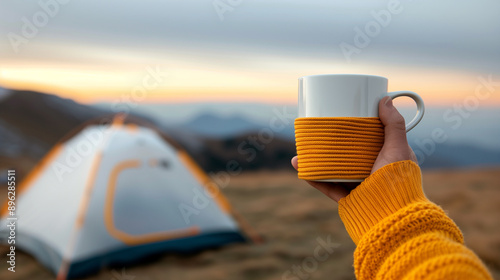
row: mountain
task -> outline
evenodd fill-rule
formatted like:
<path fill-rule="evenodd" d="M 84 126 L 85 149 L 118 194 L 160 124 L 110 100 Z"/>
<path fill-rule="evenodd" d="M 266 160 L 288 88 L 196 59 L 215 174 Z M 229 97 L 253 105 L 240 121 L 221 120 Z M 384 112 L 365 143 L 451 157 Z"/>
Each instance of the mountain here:
<path fill-rule="evenodd" d="M 0 156 L 10 158 L 23 157 L 30 157 L 37 159 L 44 155 L 55 143 L 70 131 L 84 122 L 106 114 L 106 112 L 74 102 L 73 100 L 61 98 L 57 96 L 48 94 L 29 91 L 1 89 L 2 95 L 0 101 L 0 138 L 2 149 L 0 149 Z"/>
<path fill-rule="evenodd" d="M 190 131 L 195 132 L 201 135 L 210 137 L 219 138 L 237 135 L 253 131 L 260 130 L 261 126 L 246 119 L 238 115 L 222 117 L 208 113 L 203 113 L 177 127 Z"/>
<path fill-rule="evenodd" d="M 49 94 L 31 91 L 0 89 L 0 169 L 13 168 L 17 169 L 20 177 L 24 176 L 58 141 L 73 130 L 86 122 L 100 118 L 110 119 L 115 113 L 111 109 L 94 107 L 80 104 L 72 100 Z M 202 147 L 201 138 L 188 131 L 184 131 L 155 121 L 147 115 L 134 113 L 132 116 L 156 125 L 159 129 L 173 138 L 191 153 L 196 154 Z"/>
<path fill-rule="evenodd" d="M 254 133 L 266 128 L 270 128 L 269 125 L 251 121 L 240 115 L 234 114 L 231 116 L 221 116 L 210 113 L 202 113 L 187 121 L 174 126 L 180 129 L 190 131 L 199 135 L 211 138 L 224 138 L 237 137 L 243 134 L 249 134 Z M 293 141 L 295 140 L 293 122 L 290 125 L 286 126 L 282 130 L 273 132 L 278 136 L 286 140 Z"/>
<path fill-rule="evenodd" d="M 498 124 L 485 121 L 498 114 L 495 110 L 488 109 L 482 115 L 476 112 L 478 123 L 473 122 L 472 118 L 464 119 L 464 123 L 460 128 L 464 135 L 460 135 L 458 131 L 444 121 L 442 117 L 442 110 L 430 109 L 428 119 L 420 123 L 415 130 L 408 134 L 409 143 L 417 154 L 421 167 L 425 169 L 446 168 L 464 168 L 478 166 L 500 165 L 500 150 L 495 143 L 496 136 L 499 132 L 495 128 Z M 231 154 L 233 158 L 243 158 L 242 155 L 235 154 L 239 145 L 247 139 L 258 137 L 258 132 L 265 128 L 270 129 L 268 125 L 249 122 L 243 116 L 235 116 L 231 118 L 217 116 L 213 114 L 202 113 L 188 122 L 179 126 L 202 135 L 210 135 L 213 140 L 205 142 L 204 153 L 209 154 L 214 158 L 225 158 L 225 155 Z M 279 145 L 272 146 L 279 149 L 277 158 L 272 163 L 262 162 L 263 166 L 273 168 L 277 166 L 286 167 L 289 161 L 279 162 L 280 155 L 284 153 L 290 156 L 295 154 L 293 122 L 278 133 L 273 141 L 279 141 Z M 427 151 L 428 147 L 422 147 L 417 144 L 431 140 L 429 136 L 435 128 L 441 128 L 447 136 L 446 143 L 436 144 L 431 153 Z M 266 159 L 268 151 L 255 150 Z M 473 131 L 481 131 L 481 137 L 474 136 Z M 255 164 L 248 164 L 247 169 L 255 169 Z M 213 164 L 220 166 L 221 162 Z M 242 165 L 247 165 L 244 161 Z"/>
<path fill-rule="evenodd" d="M 423 140 L 431 137 L 435 129 L 442 129 L 448 138 L 447 143 L 469 143 L 476 146 L 499 151 L 500 147 L 500 122 L 496 121 L 500 119 L 500 110 L 498 106 L 483 104 L 477 109 L 460 114 L 452 103 L 448 106 L 436 106 L 430 105 L 426 106 L 425 115 L 421 122 L 407 134 L 412 145 L 415 139 Z M 162 103 L 134 104 L 133 113 L 142 113 L 171 126 L 183 129 L 183 125 L 192 122 L 204 121 L 202 116 L 211 115 L 222 120 L 232 119 L 225 116 L 230 116 L 245 119 L 240 126 L 246 128 L 246 121 L 257 126 L 257 130 L 270 127 L 270 120 L 284 114 L 288 117 L 297 115 L 297 109 L 295 105 L 289 104 L 266 104 L 234 102 L 196 102 L 192 103 Z M 415 108 L 410 106 L 398 106 L 398 110 L 402 113 L 407 122 L 415 116 Z M 292 140 L 294 136 L 293 122 L 276 134 L 281 137 Z M 236 128 L 233 132 L 224 127 L 224 131 L 215 137 L 221 137 L 236 136 L 242 132 L 239 126 L 231 126 Z M 193 133 L 206 134 L 207 126 L 191 126 Z M 110 108 L 113 104 L 107 103 L 93 105 L 102 108 Z M 214 128 L 210 133 L 217 134 L 218 128 Z M 227 123 L 220 121 L 219 127 L 223 127 Z"/>
<path fill-rule="evenodd" d="M 258 134 L 265 128 L 270 129 L 270 125 L 255 123 L 242 116 L 222 117 L 214 114 L 204 113 L 183 123 L 177 124 L 170 119 L 160 118 L 149 115 L 145 112 L 132 112 L 132 116 L 153 124 L 176 141 L 209 173 L 228 170 L 228 165 L 235 165 L 243 170 L 271 169 L 269 170 L 291 169 L 290 160 L 296 153 L 293 132 L 293 123 L 274 134 L 270 142 Z M 110 106 L 103 105 L 98 107 L 85 105 L 53 95 L 29 91 L 16 91 L 2 89 L 0 97 L 0 169 L 13 168 L 19 169 L 22 177 L 56 142 L 72 130 L 87 121 L 114 114 Z M 423 169 L 448 168 L 464 168 L 473 166 L 500 165 L 500 150 L 492 148 L 455 143 L 450 140 L 436 145 L 432 152 L 419 158 Z M 412 144 L 415 151 L 423 152 L 421 147 Z M 415 135 L 409 134 L 410 143 L 414 143 Z"/>
<path fill-rule="evenodd" d="M 473 167 L 496 166 L 500 166 L 500 151 L 489 149 L 479 147 L 467 144 L 437 144 L 434 152 L 422 158 L 419 158 L 419 164 L 424 169 L 449 168 L 464 168 Z M 418 147 L 411 147 L 417 152 Z"/>
<path fill-rule="evenodd" d="M 177 128 L 182 131 L 189 131 L 202 136 L 220 138 L 229 137 L 233 137 L 243 133 L 253 132 L 270 127 L 270 120 L 286 116 L 295 118 L 297 111 L 296 106 L 288 104 L 269 104 L 246 102 L 193 102 L 191 103 L 155 103 L 135 104 L 131 110 L 134 114 L 144 114 L 150 116 L 161 123 L 169 126 Z M 278 136 L 287 139 L 294 140 L 294 135 L 293 120 L 288 120 L 291 121 L 283 130 L 275 132 Z M 113 107 L 111 103 L 102 102 L 90 105 L 97 108 L 108 108 Z"/>
<path fill-rule="evenodd" d="M 97 107 L 80 104 L 72 100 L 58 97 L 54 95 L 30 91 L 4 90 L 8 92 L 0 102 L 0 168 L 17 168 L 23 177 L 28 172 L 54 144 L 75 128 L 88 121 L 105 116 L 108 117 L 114 113 L 106 106 Z M 249 138 L 258 138 L 257 132 L 261 127 L 241 117 L 223 118 L 208 114 L 202 115 L 185 124 L 176 126 L 168 124 L 168 120 L 159 121 L 143 113 L 134 112 L 133 116 L 143 119 L 155 125 L 186 149 L 189 154 L 208 172 L 215 172 L 226 169 L 227 162 L 235 159 L 243 170 L 254 170 L 263 168 L 272 169 L 291 168 L 288 161 L 295 153 L 294 142 L 277 136 L 271 143 L 265 145 L 265 148 L 255 147 L 250 144 Z M 234 131 L 242 132 L 237 135 L 232 135 Z M 243 143 L 242 152 L 237 148 Z M 250 154 L 254 157 L 249 161 Z"/>
<path fill-rule="evenodd" d="M 275 136 L 270 142 L 260 140 L 257 131 L 240 135 L 218 139 L 214 138 L 206 138 L 202 149 L 199 154 L 195 155 L 195 158 L 205 171 L 209 172 L 226 171 L 234 165 L 237 169 L 241 168 L 242 171 L 252 171 L 264 169 L 271 170 L 293 170 L 290 161 L 292 157 L 296 155 L 295 142 Z"/>
<path fill-rule="evenodd" d="M 0 102 L 3 99 L 7 98 L 10 94 L 11 95 L 12 92 L 8 89 L 7 89 L 0 87 Z"/>

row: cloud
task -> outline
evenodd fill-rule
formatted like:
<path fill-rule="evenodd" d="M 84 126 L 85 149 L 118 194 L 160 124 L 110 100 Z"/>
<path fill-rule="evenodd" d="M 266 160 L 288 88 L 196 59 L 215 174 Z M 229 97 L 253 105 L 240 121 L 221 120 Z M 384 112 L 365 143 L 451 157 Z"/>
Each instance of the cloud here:
<path fill-rule="evenodd" d="M 210 0 L 187 1 L 126 1 L 114 0 L 110 1 L 88 0 L 84 1 L 69 1 L 30 44 L 24 54 L 16 55 L 11 52 L 3 52 L 2 58 L 19 59 L 25 57 L 37 59 L 29 54 L 44 44 L 61 44 L 61 50 L 65 47 L 93 45 L 127 49 L 138 52 L 181 49 L 187 52 L 201 52 L 210 55 L 219 54 L 223 60 L 225 54 L 245 54 L 257 56 L 261 53 L 270 55 L 275 54 L 302 57 L 319 57 L 339 62 L 345 62 L 338 45 L 342 42 L 353 43 L 354 27 L 363 28 L 373 17 L 371 13 L 386 9 L 389 1 L 328 1 L 244 1 L 232 11 L 227 13 L 224 21 L 220 21 Z M 487 71 L 498 70 L 498 63 L 500 44 L 500 17 L 496 14 L 500 7 L 500 2 L 492 0 L 470 1 L 448 1 L 401 1 L 402 13 L 393 16 L 390 25 L 383 29 L 378 37 L 373 39 L 369 47 L 353 60 L 354 63 L 383 62 L 392 59 L 410 65 L 416 63 L 431 66 L 442 66 L 483 69 Z M 21 31 L 21 17 L 29 18 L 40 8 L 37 1 L 0 1 L 0 17 L 4 21 L 0 30 L 2 34 Z"/>
<path fill-rule="evenodd" d="M 211 93 L 233 91 L 245 95 L 246 90 L 260 91 L 267 89 L 276 95 L 287 96 L 295 94 L 297 76 L 322 73 L 375 73 L 391 77 L 391 84 L 407 88 L 404 84 L 392 83 L 403 80 L 410 86 L 421 80 L 424 94 L 433 95 L 438 91 L 443 98 L 452 94 L 465 96 L 467 92 L 458 93 L 457 88 L 469 90 L 464 84 L 454 83 L 455 88 L 448 87 L 453 80 L 463 81 L 470 77 L 468 83 L 474 85 L 476 75 L 500 73 L 500 18 L 497 14 L 500 9 L 500 2 L 495 0 L 463 1 L 399 1 L 402 12 L 392 15 L 390 20 L 360 53 L 356 53 L 348 63 L 339 46 L 342 42 L 354 44 L 355 28 L 362 30 L 374 19 L 374 13 L 378 13 L 396 0 L 354 1 L 244 0 L 220 20 L 213 6 L 213 0 L 168 1 L 146 0 L 97 0 L 73 1 L 61 6 L 57 14 L 17 53 L 13 52 L 7 35 L 10 31 L 20 35 L 24 17 L 31 21 L 34 14 L 43 10 L 36 0 L 14 1 L 0 0 L 0 59 L 5 72 L 14 75 L 17 68 L 29 67 L 33 71 L 65 73 L 81 80 L 79 73 L 102 73 L 108 71 L 115 79 L 104 76 L 84 83 L 91 87 L 93 81 L 96 88 L 141 75 L 145 65 L 161 65 L 173 73 L 169 87 L 188 89 L 193 79 L 209 81 L 192 90 L 195 97 L 200 95 L 201 88 Z M 62 74 L 53 75 L 56 81 L 43 80 L 47 84 L 68 88 L 75 85 L 65 80 Z M 18 73 L 17 79 L 20 83 L 29 78 Z M 118 92 L 127 85 L 120 84 L 111 91 Z M 443 92 L 443 88 L 449 88 L 448 94 Z M 59 0 L 41 0 L 45 3 Z"/>

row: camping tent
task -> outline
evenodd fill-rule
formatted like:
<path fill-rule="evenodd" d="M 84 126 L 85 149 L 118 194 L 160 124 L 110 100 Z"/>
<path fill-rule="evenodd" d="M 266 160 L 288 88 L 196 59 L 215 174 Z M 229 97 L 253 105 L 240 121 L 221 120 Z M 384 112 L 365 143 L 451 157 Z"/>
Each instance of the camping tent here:
<path fill-rule="evenodd" d="M 111 125 L 89 124 L 68 139 L 55 146 L 35 169 L 30 173 L 17 190 L 15 215 L 18 219 L 15 235 L 16 241 L 15 246 L 33 255 L 44 265 L 57 274 L 59 279 L 78 277 L 94 272 L 107 265 L 124 265 L 153 254 L 164 252 L 186 252 L 245 240 L 238 225 L 232 217 L 230 205 L 210 179 L 182 149 L 166 139 L 154 129 L 124 122 L 124 116 L 117 116 Z M 2 213 L 2 225 L 6 225 L 9 212 L 5 204 Z M 9 235 L 8 228 L 2 227 L 2 240 Z"/>

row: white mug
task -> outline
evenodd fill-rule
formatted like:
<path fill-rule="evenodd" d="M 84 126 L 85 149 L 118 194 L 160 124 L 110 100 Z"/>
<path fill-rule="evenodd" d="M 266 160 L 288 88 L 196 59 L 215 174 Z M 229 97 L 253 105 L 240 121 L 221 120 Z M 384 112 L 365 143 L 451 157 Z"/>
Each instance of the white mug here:
<path fill-rule="evenodd" d="M 309 117 L 378 117 L 378 103 L 384 96 L 389 96 L 393 99 L 397 97 L 406 96 L 411 98 L 416 102 L 417 108 L 417 114 L 406 126 L 407 133 L 421 121 L 425 110 L 422 98 L 416 93 L 409 91 L 403 91 L 387 92 L 388 80 L 384 77 L 371 75 L 351 74 L 324 74 L 307 76 L 299 78 L 298 118 Z"/>

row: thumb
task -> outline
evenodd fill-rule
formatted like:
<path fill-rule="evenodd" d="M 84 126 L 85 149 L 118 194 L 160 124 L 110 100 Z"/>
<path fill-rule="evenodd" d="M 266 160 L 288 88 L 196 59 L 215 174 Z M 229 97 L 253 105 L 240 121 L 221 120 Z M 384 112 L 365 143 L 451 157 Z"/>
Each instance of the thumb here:
<path fill-rule="evenodd" d="M 379 104 L 379 117 L 384 126 L 385 137 L 383 146 L 375 162 L 371 172 L 372 173 L 385 165 L 395 162 L 405 160 L 410 160 L 417 161 L 415 156 L 408 144 L 406 133 L 405 122 L 403 117 L 393 105 L 392 99 L 389 97 L 384 97 Z"/>
<path fill-rule="evenodd" d="M 379 116 L 385 128 L 385 133 L 384 146 L 389 146 L 393 148 L 404 148 L 408 145 L 406 135 L 405 121 L 403 117 L 397 110 L 393 105 L 393 100 L 389 97 L 385 97 L 380 101 L 379 106 Z"/>

